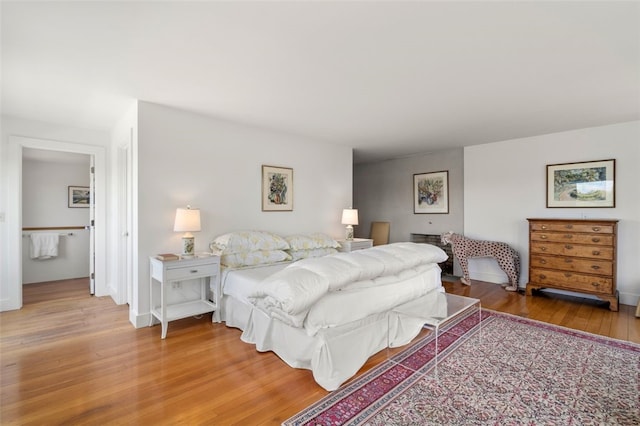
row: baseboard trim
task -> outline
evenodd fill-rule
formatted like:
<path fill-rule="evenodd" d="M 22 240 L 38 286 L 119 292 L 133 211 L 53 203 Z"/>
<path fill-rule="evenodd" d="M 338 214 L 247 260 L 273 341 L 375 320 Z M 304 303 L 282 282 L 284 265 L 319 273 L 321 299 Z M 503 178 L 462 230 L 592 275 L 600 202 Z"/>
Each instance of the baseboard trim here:
<path fill-rule="evenodd" d="M 18 305 L 15 300 L 10 299 L 6 298 L 8 299 L 1 299 L 0 302 L 0 312 L 2 312 L 21 309 L 21 306 Z"/>
<path fill-rule="evenodd" d="M 619 304 L 621 304 L 633 306 L 637 306 L 640 300 L 640 295 L 631 293 L 623 292 L 619 292 Z"/>
<path fill-rule="evenodd" d="M 135 328 L 140 328 L 149 326 L 151 317 L 151 313 L 142 314 L 138 314 L 132 309 L 130 309 L 129 314 L 129 320 Z"/>
<path fill-rule="evenodd" d="M 484 273 L 474 272 L 470 272 L 470 277 L 472 280 L 476 280 L 488 282 L 498 284 L 509 284 L 508 277 L 504 274 L 497 274 L 482 272 Z M 520 283 L 519 286 L 524 287 L 527 283 Z"/>

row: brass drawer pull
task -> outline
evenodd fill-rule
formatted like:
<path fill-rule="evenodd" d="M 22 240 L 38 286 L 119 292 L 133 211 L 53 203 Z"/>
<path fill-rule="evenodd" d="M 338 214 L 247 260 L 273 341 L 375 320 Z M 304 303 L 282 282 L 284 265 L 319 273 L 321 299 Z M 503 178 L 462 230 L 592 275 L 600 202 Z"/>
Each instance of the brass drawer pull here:
<path fill-rule="evenodd" d="M 597 232 L 601 230 L 601 228 L 599 227 L 594 227 L 592 228 L 594 232 Z"/>
<path fill-rule="evenodd" d="M 548 249 L 545 247 L 540 247 L 541 252 L 542 251 L 546 251 Z"/>
<path fill-rule="evenodd" d="M 601 254 L 600 251 L 593 251 L 592 254 L 596 256 L 600 255 Z"/>
<path fill-rule="evenodd" d="M 572 229 L 573 227 L 573 225 L 569 224 L 565 225 L 565 228 L 568 229 Z"/>
<path fill-rule="evenodd" d="M 541 264 L 546 264 L 547 262 L 546 260 L 542 259 L 538 262 Z"/>
<path fill-rule="evenodd" d="M 572 239 L 573 235 L 574 234 L 565 234 L 564 237 L 566 239 Z"/>
<path fill-rule="evenodd" d="M 592 265 L 591 268 L 595 270 L 599 270 L 600 268 L 600 266 L 596 265 Z"/>
<path fill-rule="evenodd" d="M 542 229 L 547 229 L 547 226 L 546 225 L 542 225 L 541 228 Z"/>
<path fill-rule="evenodd" d="M 539 279 L 543 279 L 541 280 L 548 278 L 543 274 L 542 273 L 539 277 L 541 278 Z"/>
<path fill-rule="evenodd" d="M 600 238 L 592 238 L 592 242 L 598 243 L 599 241 L 600 243 Z"/>
<path fill-rule="evenodd" d="M 564 246 L 566 247 L 565 248 L 569 250 L 573 249 L 573 246 L 568 244 Z"/>
<path fill-rule="evenodd" d="M 600 285 L 599 283 L 593 282 L 590 284 L 594 287 L 599 287 Z"/>
<path fill-rule="evenodd" d="M 547 235 L 541 235 L 540 238 L 543 239 L 547 239 L 548 238 Z"/>

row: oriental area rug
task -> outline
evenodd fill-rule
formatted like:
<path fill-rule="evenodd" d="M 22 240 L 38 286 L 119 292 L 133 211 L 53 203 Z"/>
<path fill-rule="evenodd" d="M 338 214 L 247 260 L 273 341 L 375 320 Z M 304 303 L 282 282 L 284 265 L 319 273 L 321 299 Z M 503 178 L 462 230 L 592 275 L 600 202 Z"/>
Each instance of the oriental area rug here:
<path fill-rule="evenodd" d="M 283 426 L 304 425 L 365 425 L 369 426 L 416 425 L 640 425 L 640 345 L 599 336 L 487 310 L 476 310 L 441 330 L 438 341 L 439 353 L 437 367 L 434 358 L 435 342 L 434 333 L 429 334 L 388 360 L 284 422 Z"/>

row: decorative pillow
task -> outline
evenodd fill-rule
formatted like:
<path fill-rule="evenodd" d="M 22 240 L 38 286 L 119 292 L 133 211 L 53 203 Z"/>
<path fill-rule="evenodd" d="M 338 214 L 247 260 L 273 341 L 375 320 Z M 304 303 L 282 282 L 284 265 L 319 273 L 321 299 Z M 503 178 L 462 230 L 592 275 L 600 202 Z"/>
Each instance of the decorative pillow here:
<path fill-rule="evenodd" d="M 273 233 L 264 231 L 236 231 L 216 237 L 211 245 L 211 249 L 215 248 L 219 250 L 224 254 L 242 253 L 267 250 L 284 250 L 289 248 L 289 245 L 285 239 Z"/>
<path fill-rule="evenodd" d="M 221 255 L 221 264 L 228 267 L 234 267 L 251 266 L 278 262 L 282 261 L 291 260 L 291 256 L 283 250 L 261 250 L 259 251 L 254 251 L 225 254 Z"/>
<path fill-rule="evenodd" d="M 307 250 L 321 248 L 336 248 L 340 247 L 339 243 L 327 235 L 322 233 L 314 233 L 306 235 L 293 235 L 285 237 L 289 245 L 291 250 Z"/>
<path fill-rule="evenodd" d="M 338 253 L 338 252 L 335 248 L 328 247 L 324 248 L 307 249 L 299 250 L 290 250 L 286 251 L 291 255 L 293 261 L 307 258 L 320 257 Z"/>

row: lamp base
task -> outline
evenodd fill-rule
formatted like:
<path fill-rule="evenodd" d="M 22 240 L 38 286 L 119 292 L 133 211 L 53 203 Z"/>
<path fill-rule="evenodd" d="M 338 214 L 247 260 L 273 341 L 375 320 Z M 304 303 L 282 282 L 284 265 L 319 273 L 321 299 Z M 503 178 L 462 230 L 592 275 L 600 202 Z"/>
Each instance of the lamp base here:
<path fill-rule="evenodd" d="M 346 226 L 345 235 L 345 240 L 350 241 L 352 241 L 354 238 L 354 230 L 352 225 L 348 225 Z"/>
<path fill-rule="evenodd" d="M 186 236 L 182 237 L 182 244 L 183 248 L 182 252 L 182 256 L 185 257 L 189 256 L 193 257 L 194 255 L 195 238 L 192 236 Z"/>

